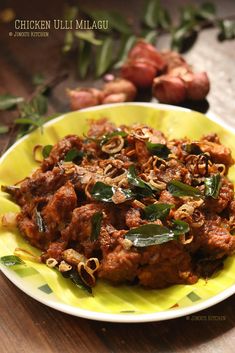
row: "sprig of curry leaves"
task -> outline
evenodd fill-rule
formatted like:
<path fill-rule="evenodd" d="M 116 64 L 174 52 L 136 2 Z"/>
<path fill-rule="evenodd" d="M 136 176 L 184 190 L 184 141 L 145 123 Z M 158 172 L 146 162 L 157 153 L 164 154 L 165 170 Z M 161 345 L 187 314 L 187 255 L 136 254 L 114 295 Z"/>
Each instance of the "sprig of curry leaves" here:
<path fill-rule="evenodd" d="M 133 46 L 138 38 L 143 38 L 148 42 L 155 45 L 159 35 L 167 33 L 171 36 L 171 49 L 181 52 L 189 48 L 194 42 L 199 32 L 206 27 L 211 26 L 219 28 L 219 39 L 233 39 L 235 36 L 235 21 L 228 18 L 222 19 L 216 19 L 216 8 L 214 4 L 210 2 L 205 2 L 199 5 L 195 4 L 185 5 L 179 9 L 179 16 L 177 22 L 173 22 L 169 10 L 164 6 L 164 2 L 159 0 L 146 0 L 140 16 L 137 25 L 133 26 L 134 21 L 130 18 L 126 19 L 122 14 L 116 11 L 112 11 L 96 9 L 89 9 L 84 5 L 81 7 L 71 6 L 67 6 L 64 15 L 65 20 L 83 19 L 88 20 L 92 23 L 95 21 L 108 21 L 108 28 L 97 27 L 84 30 L 77 29 L 66 31 L 62 50 L 65 54 L 72 51 L 77 53 L 77 61 L 78 74 L 81 79 L 85 79 L 89 72 L 94 74 L 97 78 L 100 77 L 110 69 L 117 69 L 121 67 L 125 61 L 129 51 Z"/>

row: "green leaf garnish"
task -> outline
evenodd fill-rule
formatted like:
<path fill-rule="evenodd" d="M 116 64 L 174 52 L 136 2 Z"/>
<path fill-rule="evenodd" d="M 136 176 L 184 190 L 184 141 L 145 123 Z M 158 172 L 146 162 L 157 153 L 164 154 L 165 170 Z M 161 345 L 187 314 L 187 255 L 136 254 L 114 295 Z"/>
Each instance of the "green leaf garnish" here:
<path fill-rule="evenodd" d="M 42 217 L 40 212 L 36 209 L 35 210 L 35 218 L 38 229 L 39 232 L 42 233 L 46 232 L 47 228 L 45 223 Z"/>
<path fill-rule="evenodd" d="M 131 35 L 127 37 L 125 36 L 122 43 L 118 56 L 117 61 L 114 66 L 115 69 L 119 69 L 124 64 L 127 59 L 129 51 L 130 51 L 136 42 L 137 39 L 135 35 Z"/>
<path fill-rule="evenodd" d="M 79 76 L 83 79 L 85 78 L 88 72 L 92 57 L 91 52 L 92 47 L 90 43 L 86 41 L 80 40 L 78 44 L 79 51 L 78 52 L 78 72 Z"/>
<path fill-rule="evenodd" d="M 72 31 L 66 31 L 64 40 L 64 44 L 62 48 L 62 52 L 65 53 L 69 52 L 72 48 L 74 42 L 74 38 L 73 33 Z"/>
<path fill-rule="evenodd" d="M 84 152 L 80 151 L 75 148 L 72 148 L 72 149 L 68 151 L 64 158 L 65 163 L 66 162 L 69 162 L 74 161 L 79 159 L 80 161 L 83 158 L 84 154 Z"/>
<path fill-rule="evenodd" d="M 207 178 L 205 178 L 205 196 L 208 196 L 213 198 L 216 199 L 218 198 L 221 186 L 221 179 L 220 174 L 215 174 L 217 175 L 213 175 Z"/>
<path fill-rule="evenodd" d="M 133 245 L 136 247 L 145 247 L 153 245 L 157 245 L 165 243 L 175 239 L 174 233 L 166 227 L 154 224 L 148 224 L 135 228 L 134 228 L 129 231 L 125 234 L 125 239 L 132 241 Z"/>
<path fill-rule="evenodd" d="M 79 39 L 86 41 L 94 45 L 99 46 L 102 44 L 102 40 L 95 38 L 95 34 L 94 31 L 90 30 L 85 30 L 87 31 L 82 30 L 78 30 L 74 32 L 74 36 L 78 38 Z"/>
<path fill-rule="evenodd" d="M 187 184 L 181 182 L 177 180 L 173 180 L 167 184 L 167 188 L 170 193 L 174 196 L 179 197 L 183 196 L 202 197 L 202 194 L 200 190 Z"/>
<path fill-rule="evenodd" d="M 114 195 L 115 191 L 114 187 L 113 187 L 102 182 L 96 182 L 93 187 L 91 191 L 91 194 L 93 198 L 99 201 L 108 202 L 112 202 L 112 196 Z"/>
<path fill-rule="evenodd" d="M 153 193 L 154 192 L 152 188 L 145 182 L 140 178 L 137 176 L 136 171 L 134 165 L 131 165 L 128 170 L 127 175 L 127 177 L 129 184 L 136 187 L 136 193 L 144 197 L 151 196 Z"/>
<path fill-rule="evenodd" d="M 76 270 L 72 269 L 72 270 L 66 272 L 62 272 L 63 277 L 70 279 L 78 288 L 86 291 L 91 294 L 92 294 L 92 288 L 87 285 L 84 283 L 79 275 L 79 274 Z"/>
<path fill-rule="evenodd" d="M 51 151 L 53 147 L 53 145 L 45 145 L 42 150 L 42 155 L 44 159 L 48 157 L 49 157 Z"/>
<path fill-rule="evenodd" d="M 17 256 L 11 255 L 6 256 L 0 257 L 0 263 L 1 263 L 6 266 L 9 267 L 16 265 L 23 264 L 24 264 L 24 261 L 22 260 Z"/>
<path fill-rule="evenodd" d="M 147 149 L 152 153 L 152 154 L 164 159 L 168 158 L 168 156 L 171 152 L 171 150 L 164 144 L 158 143 L 146 142 Z"/>
<path fill-rule="evenodd" d="M 101 212 L 96 212 L 92 217 L 91 222 L 92 226 L 91 235 L 90 237 L 91 241 L 94 241 L 98 239 L 100 233 L 102 220 L 103 218 L 103 213 Z"/>
<path fill-rule="evenodd" d="M 203 153 L 199 146 L 195 143 L 191 143 L 189 144 L 183 144 L 182 146 L 183 150 L 189 154 L 199 155 Z"/>
<path fill-rule="evenodd" d="M 180 220 L 175 220 L 174 219 L 173 224 L 172 230 L 175 235 L 176 236 L 184 234 L 188 232 L 189 232 L 190 229 L 188 223 Z"/>
<path fill-rule="evenodd" d="M 96 77 L 99 77 L 105 73 L 110 67 L 112 63 L 113 59 L 113 41 L 111 37 L 108 37 L 104 39 L 102 46 L 99 47 L 97 51 L 96 60 Z"/>
<path fill-rule="evenodd" d="M 144 211 L 144 215 L 146 219 L 150 221 L 154 221 L 158 219 L 162 220 L 166 218 L 169 214 L 170 210 L 174 207 L 174 205 L 161 203 L 156 203 L 158 204 L 154 204 L 146 206 L 143 211 Z"/>
<path fill-rule="evenodd" d="M 3 94 L 1 95 L 0 96 L 0 110 L 7 110 L 13 108 L 18 104 L 24 101 L 24 99 L 23 97 L 19 97 L 9 94 Z"/>
<path fill-rule="evenodd" d="M 112 137 L 117 136 L 125 137 L 129 135 L 126 132 L 122 131 L 114 131 L 114 132 L 106 134 L 107 135 L 102 136 L 102 137 L 99 141 L 100 146 L 102 146 L 112 138 Z"/>
<path fill-rule="evenodd" d="M 113 11 L 97 10 L 91 11 L 85 10 L 86 13 L 96 21 L 98 21 L 107 20 L 109 24 L 110 28 L 108 29 L 109 31 L 112 29 L 124 34 L 130 34 L 131 30 L 129 25 L 126 20 L 119 12 Z M 102 31 L 106 31 L 108 30 L 104 30 Z"/>

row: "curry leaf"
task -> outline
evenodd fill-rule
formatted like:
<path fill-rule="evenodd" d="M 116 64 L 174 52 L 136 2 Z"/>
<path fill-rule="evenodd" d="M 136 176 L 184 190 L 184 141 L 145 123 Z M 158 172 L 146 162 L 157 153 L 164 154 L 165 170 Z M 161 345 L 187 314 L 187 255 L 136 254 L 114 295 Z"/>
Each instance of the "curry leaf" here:
<path fill-rule="evenodd" d="M 19 97 L 9 94 L 4 94 L 0 95 L 0 110 L 7 110 L 11 108 L 13 108 L 18 104 L 24 101 L 24 99 L 23 97 Z"/>
<path fill-rule="evenodd" d="M 80 39 L 88 42 L 94 45 L 100 46 L 102 44 L 102 40 L 95 38 L 95 34 L 94 31 L 90 30 L 85 30 L 87 31 L 82 30 L 78 30 L 74 32 L 74 36 Z"/>
<path fill-rule="evenodd" d="M 91 191 L 91 194 L 93 198 L 99 201 L 110 202 L 112 202 L 112 196 L 113 196 L 115 191 L 113 187 L 102 182 L 96 182 Z"/>
<path fill-rule="evenodd" d="M 90 43 L 82 40 L 79 41 L 78 64 L 78 70 L 79 76 L 83 79 L 86 77 L 89 67 L 92 58 L 91 51 L 92 48 Z"/>
<path fill-rule="evenodd" d="M 84 152 L 80 151 L 75 148 L 72 148 L 72 149 L 68 151 L 64 158 L 65 163 L 66 162 L 70 162 L 78 159 L 82 159 L 84 155 Z"/>
<path fill-rule="evenodd" d="M 144 31 L 143 35 L 142 35 L 145 41 L 153 45 L 155 45 L 158 33 L 156 30 L 152 30 L 150 31 Z"/>
<path fill-rule="evenodd" d="M 146 5 L 146 7 L 144 13 L 144 24 L 153 29 L 157 27 L 158 23 L 158 15 L 161 7 L 160 2 L 159 0 L 149 0 Z"/>
<path fill-rule="evenodd" d="M 125 34 L 130 34 L 131 31 L 129 25 L 126 20 L 119 12 L 113 11 L 98 10 L 94 11 L 86 11 L 88 10 L 84 11 L 96 21 L 102 21 L 107 20 L 110 27 L 110 29 L 114 29 L 119 32 Z"/>
<path fill-rule="evenodd" d="M 195 143 L 191 143 L 189 144 L 183 144 L 182 146 L 183 150 L 189 154 L 199 155 L 203 153 L 199 146 Z"/>
<path fill-rule="evenodd" d="M 168 158 L 168 156 L 171 152 L 169 148 L 164 144 L 158 143 L 146 142 L 147 149 L 152 153 L 152 154 L 164 159 Z"/>
<path fill-rule="evenodd" d="M 179 27 L 173 32 L 171 42 L 171 48 L 172 50 L 176 50 L 180 52 L 183 50 L 185 42 L 189 39 L 193 37 L 196 33 L 195 28 L 195 23 L 193 22 L 189 22 Z"/>
<path fill-rule="evenodd" d="M 64 19 L 68 21 L 74 20 L 78 14 L 78 8 L 75 6 L 66 6 L 64 13 Z"/>
<path fill-rule="evenodd" d="M 198 189 L 187 184 L 181 182 L 177 180 L 173 180 L 167 184 L 167 188 L 170 193 L 174 196 L 179 197 L 183 196 L 202 197 L 201 191 Z"/>
<path fill-rule="evenodd" d="M 137 176 L 136 171 L 134 165 L 131 165 L 128 170 L 127 177 L 129 184 L 136 187 L 137 188 L 136 193 L 143 197 L 150 196 L 153 194 L 153 191 L 151 187 L 145 182 L 140 178 Z"/>
<path fill-rule="evenodd" d="M 0 263 L 1 263 L 6 266 L 9 267 L 16 265 L 23 264 L 24 264 L 24 261 L 22 260 L 17 256 L 11 255 L 6 256 L 0 257 Z"/>
<path fill-rule="evenodd" d="M 37 227 L 38 227 L 38 231 L 41 233 L 46 232 L 47 228 L 42 217 L 41 213 L 36 209 L 35 210 L 35 216 Z"/>
<path fill-rule="evenodd" d="M 74 37 L 72 32 L 70 31 L 66 31 L 64 40 L 64 44 L 62 48 L 62 52 L 65 53 L 69 52 L 72 48 L 74 40 Z"/>
<path fill-rule="evenodd" d="M 221 179 L 220 174 L 215 174 L 217 175 L 213 175 L 207 178 L 205 178 L 205 195 L 208 196 L 212 197 L 212 198 L 216 199 L 218 198 L 221 186 Z"/>
<path fill-rule="evenodd" d="M 170 230 L 166 227 L 154 224 L 147 224 L 136 228 L 134 228 L 128 231 L 125 235 L 125 239 L 127 239 L 131 241 L 135 247 L 144 247 L 148 246 L 161 244 L 174 240 L 175 237 L 173 231 Z"/>
<path fill-rule="evenodd" d="M 210 20 L 214 18 L 216 13 L 216 9 L 215 4 L 210 2 L 205 2 L 207 3 L 203 3 L 198 10 L 196 15 L 200 18 L 206 20 Z"/>
<path fill-rule="evenodd" d="M 170 210 L 171 209 L 175 206 L 174 205 L 161 203 L 156 203 L 158 204 L 154 204 L 146 206 L 143 211 L 144 211 L 144 215 L 147 220 L 154 221 L 158 219 L 164 220 L 169 214 Z"/>
<path fill-rule="evenodd" d="M 92 217 L 91 222 L 92 226 L 91 235 L 91 241 L 94 241 L 98 239 L 100 233 L 102 220 L 103 218 L 103 213 L 101 212 L 96 212 Z"/>
<path fill-rule="evenodd" d="M 113 59 L 113 41 L 111 37 L 107 37 L 103 42 L 102 46 L 99 47 L 97 51 L 96 62 L 96 76 L 99 77 L 107 71 L 110 67 L 112 63 Z"/>
<path fill-rule="evenodd" d="M 137 39 L 135 35 L 132 35 L 128 37 L 125 36 L 118 55 L 118 61 L 115 63 L 114 68 L 117 69 L 121 67 L 127 59 L 128 55 L 129 52 L 136 42 Z"/>
<path fill-rule="evenodd" d="M 175 220 L 174 219 L 173 224 L 172 230 L 175 236 L 176 236 L 187 233 L 190 229 L 188 223 L 180 220 Z"/>
<path fill-rule="evenodd" d="M 42 150 L 42 155 L 44 159 L 48 157 L 49 156 L 51 151 L 53 147 L 52 145 L 45 145 Z"/>
<path fill-rule="evenodd" d="M 62 272 L 63 277 L 70 279 L 76 286 L 80 289 L 86 290 L 88 293 L 92 294 L 92 288 L 86 285 L 82 280 L 77 270 L 73 269 L 72 270 L 64 272 Z"/>

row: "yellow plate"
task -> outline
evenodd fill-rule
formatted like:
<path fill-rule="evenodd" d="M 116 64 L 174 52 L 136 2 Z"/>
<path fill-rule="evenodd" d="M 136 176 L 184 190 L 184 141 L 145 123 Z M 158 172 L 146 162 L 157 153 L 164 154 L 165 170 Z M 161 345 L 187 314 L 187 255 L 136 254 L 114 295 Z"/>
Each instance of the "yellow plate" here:
<path fill-rule="evenodd" d="M 2 270 L 6 276 L 22 290 L 37 300 L 54 308 L 73 315 L 99 320 L 123 322 L 139 322 L 161 320 L 187 315 L 212 305 L 235 293 L 235 257 L 226 259 L 224 269 L 210 279 L 207 283 L 202 279 L 193 285 L 176 285 L 166 289 L 158 290 L 146 290 L 140 287 L 124 286 L 114 287 L 100 280 L 94 290 L 94 297 L 77 288 L 68 280 L 64 279 L 56 270 L 50 269 L 43 264 L 38 264 L 27 261 L 25 265 L 19 265 L 9 269 L 1 265 Z M 0 161 L 0 185 L 11 185 L 27 176 L 38 166 L 33 159 L 32 151 L 35 144 L 53 144 L 67 134 L 75 133 L 81 135 L 86 132 L 88 127 L 87 119 L 97 119 L 105 116 L 117 124 L 126 124 L 131 125 L 137 122 L 145 123 L 162 131 L 172 138 L 180 138 L 186 136 L 193 139 L 200 138 L 203 134 L 217 132 L 223 144 L 231 148 L 235 157 L 235 135 L 233 130 L 224 127 L 213 119 L 199 113 L 171 106 L 146 103 L 128 103 L 95 107 L 66 114 L 46 124 L 43 130 L 43 134 L 38 130 L 23 138 L 10 148 Z M 32 247 L 15 231 L 8 231 L 0 228 L 0 256 L 13 254 L 15 247 L 21 247 L 37 254 L 38 250 Z M 20 209 L 11 201 L 7 194 L 0 192 L 0 214 L 11 211 L 16 212 Z M 232 166 L 229 177 L 235 183 L 235 172 Z"/>

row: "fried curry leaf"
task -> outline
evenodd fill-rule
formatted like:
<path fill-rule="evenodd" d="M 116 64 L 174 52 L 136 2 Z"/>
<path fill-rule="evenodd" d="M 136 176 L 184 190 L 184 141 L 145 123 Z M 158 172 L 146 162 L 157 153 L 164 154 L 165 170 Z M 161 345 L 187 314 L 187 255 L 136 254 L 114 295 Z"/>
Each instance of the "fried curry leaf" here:
<path fill-rule="evenodd" d="M 79 275 L 79 274 L 76 270 L 72 269 L 72 270 L 62 273 L 63 277 L 70 279 L 79 289 L 85 290 L 89 293 L 92 294 L 92 288 L 88 286 L 84 283 Z"/>
<path fill-rule="evenodd" d="M 39 232 L 42 233 L 46 231 L 47 229 L 47 228 L 42 217 L 40 212 L 36 209 L 35 210 L 35 216 L 36 222 L 38 229 Z"/>
<path fill-rule="evenodd" d="M 143 197 L 150 196 L 152 195 L 154 191 L 152 189 L 149 185 L 140 178 L 137 176 L 136 171 L 134 165 L 131 165 L 128 170 L 127 177 L 129 184 L 136 187 L 137 188 L 136 193 Z"/>
<path fill-rule="evenodd" d="M 159 219 L 163 220 L 164 219 L 169 215 L 170 209 L 174 207 L 175 206 L 171 204 L 159 203 L 158 204 L 154 204 L 146 206 L 143 211 L 144 211 L 144 215 L 147 220 L 152 221 Z"/>
<path fill-rule="evenodd" d="M 102 182 L 96 182 L 93 187 L 91 191 L 91 193 L 92 197 L 98 201 L 108 202 L 112 202 L 112 196 L 113 196 L 115 191 L 113 187 Z"/>
<path fill-rule="evenodd" d="M 101 146 L 102 146 L 110 139 L 115 136 L 127 137 L 125 136 L 129 135 L 124 131 L 115 131 L 111 133 L 109 133 L 107 134 L 102 137 L 99 143 L 100 145 Z"/>
<path fill-rule="evenodd" d="M 166 227 L 154 224 L 148 224 L 135 228 L 134 228 L 128 231 L 125 235 L 125 239 L 127 239 L 131 241 L 135 247 L 146 247 L 148 246 L 162 244 L 170 241 L 175 239 L 174 233 Z"/>
<path fill-rule="evenodd" d="M 53 147 L 53 145 L 45 145 L 42 150 L 42 155 L 44 159 L 48 157 L 49 156 L 51 151 Z"/>
<path fill-rule="evenodd" d="M 75 148 L 72 148 L 72 149 L 68 151 L 64 158 L 65 163 L 66 162 L 69 162 L 82 159 L 84 155 L 84 152 L 80 151 Z"/>
<path fill-rule="evenodd" d="M 209 196 L 215 199 L 217 199 L 218 198 L 221 186 L 221 179 L 220 174 L 215 174 L 217 175 L 213 175 L 207 178 L 205 178 L 205 196 Z"/>
<path fill-rule="evenodd" d="M 160 158 L 166 159 L 171 152 L 169 148 L 164 144 L 158 143 L 146 142 L 147 149 L 154 155 L 158 156 Z"/>
<path fill-rule="evenodd" d="M 101 212 L 96 212 L 92 217 L 91 222 L 92 226 L 91 235 L 90 237 L 91 241 L 94 241 L 98 239 L 100 233 L 102 220 L 103 218 L 103 213 Z"/>
<path fill-rule="evenodd" d="M 200 197 L 202 196 L 202 194 L 200 190 L 187 184 L 181 182 L 177 180 L 172 180 L 172 181 L 168 183 L 167 188 L 170 193 L 174 196 L 179 197 L 185 196 Z"/>
<path fill-rule="evenodd" d="M 191 143 L 189 144 L 183 144 L 182 146 L 183 150 L 189 154 L 199 155 L 203 153 L 199 146 L 195 143 Z"/>
<path fill-rule="evenodd" d="M 175 220 L 174 219 L 173 224 L 172 230 L 175 236 L 187 233 L 190 229 L 188 223 L 180 220 Z"/>
<path fill-rule="evenodd" d="M 1 263 L 6 266 L 9 267 L 20 264 L 24 264 L 24 261 L 22 260 L 17 256 L 11 255 L 6 256 L 0 257 L 0 263 Z"/>

